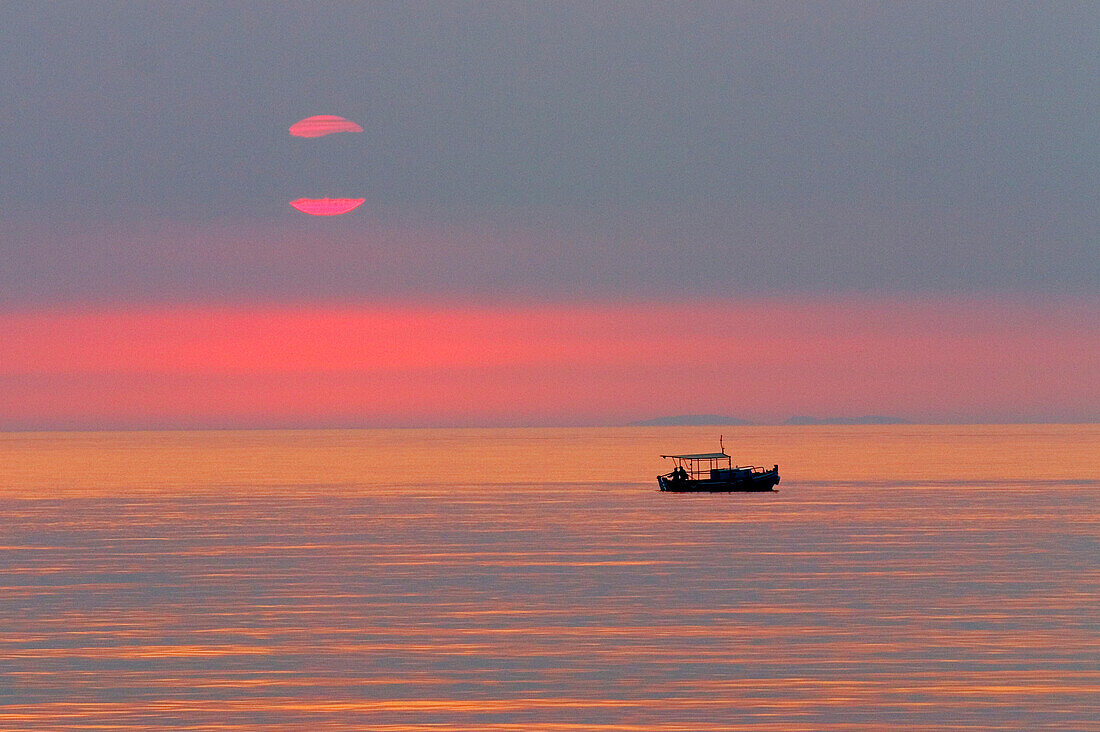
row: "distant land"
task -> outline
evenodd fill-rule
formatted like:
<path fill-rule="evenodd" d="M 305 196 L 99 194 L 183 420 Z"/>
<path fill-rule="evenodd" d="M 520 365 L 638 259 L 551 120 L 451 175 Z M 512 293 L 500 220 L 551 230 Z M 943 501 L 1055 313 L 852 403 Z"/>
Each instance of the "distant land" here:
<path fill-rule="evenodd" d="M 627 426 L 691 426 L 752 425 L 751 421 L 732 417 L 708 414 L 668 416 L 633 422 Z"/>
<path fill-rule="evenodd" d="M 785 425 L 874 425 L 897 424 L 910 424 L 907 420 L 891 416 L 873 415 L 856 417 L 829 417 L 821 418 L 809 416 L 793 416 L 784 422 Z"/>
<path fill-rule="evenodd" d="M 734 417 L 711 414 L 690 414 L 686 415 L 665 416 L 633 422 L 626 425 L 636 427 L 661 426 L 738 426 L 755 425 L 752 421 Z M 907 419 L 884 415 L 869 415 L 853 417 L 820 417 L 797 415 L 786 419 L 782 424 L 794 426 L 851 425 L 874 425 L 911 424 Z"/>

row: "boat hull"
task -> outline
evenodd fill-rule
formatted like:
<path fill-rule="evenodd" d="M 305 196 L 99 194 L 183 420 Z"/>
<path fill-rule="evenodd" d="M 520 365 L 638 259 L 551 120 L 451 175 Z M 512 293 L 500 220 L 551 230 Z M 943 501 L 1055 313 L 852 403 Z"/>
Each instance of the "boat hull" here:
<path fill-rule="evenodd" d="M 658 476 L 659 489 L 664 492 L 676 492 L 680 493 L 699 492 L 721 493 L 728 492 L 771 492 L 780 481 L 777 469 L 741 478 L 729 480 L 673 480 L 665 476 Z"/>

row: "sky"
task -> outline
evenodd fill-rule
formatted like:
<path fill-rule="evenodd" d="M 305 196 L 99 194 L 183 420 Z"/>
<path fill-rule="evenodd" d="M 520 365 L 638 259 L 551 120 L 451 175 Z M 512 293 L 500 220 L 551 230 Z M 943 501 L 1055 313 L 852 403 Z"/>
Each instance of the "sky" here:
<path fill-rule="evenodd" d="M 613 424 L 667 414 L 718 413 L 767 422 L 795 415 L 890 414 L 918 421 L 1089 421 L 1100 415 L 1100 102 L 1100 7 L 1093 3 L 250 3 L 8 2 L 0 11 L 0 376 L 0 428 L 533 424 Z M 364 130 L 308 139 L 289 135 L 290 125 L 314 114 L 341 115 Z M 288 204 L 303 197 L 365 199 L 343 216 L 310 218 Z"/>

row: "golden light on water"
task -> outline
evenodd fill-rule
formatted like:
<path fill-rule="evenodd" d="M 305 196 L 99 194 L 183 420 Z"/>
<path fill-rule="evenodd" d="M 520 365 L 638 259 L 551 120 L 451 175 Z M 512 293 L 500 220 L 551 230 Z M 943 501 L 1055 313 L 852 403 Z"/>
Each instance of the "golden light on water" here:
<path fill-rule="evenodd" d="M 542 492 L 547 485 L 601 483 L 646 485 L 666 467 L 659 454 L 716 447 L 718 431 L 724 433 L 727 451 L 746 464 L 780 464 L 784 489 L 791 483 L 927 486 L 932 485 L 1025 485 L 1035 481 L 1070 481 L 1100 477 L 1100 428 L 1094 425 L 1052 425 L 950 426 L 898 425 L 888 426 L 666 428 L 661 427 L 501 429 L 279 430 L 134 432 L 0 433 L 0 495 L 26 497 L 110 496 L 143 493 L 220 491 L 229 488 L 258 492 L 297 492 L 303 484 L 327 492 L 449 492 L 456 486 L 489 485 Z"/>
<path fill-rule="evenodd" d="M 1087 729 L 1100 677 L 1090 660 L 1098 640 L 1096 547 L 1100 509 L 1100 426 L 724 428 L 729 450 L 746 461 L 778 461 L 784 477 L 777 494 L 675 496 L 656 491 L 659 452 L 711 443 L 707 428 L 7 434 L 0 441 L 2 572 L 0 647 L 9 694 L 0 698 L 0 728 L 187 726 L 231 730 L 320 727 L 332 729 L 790 730 L 1013 728 Z"/>

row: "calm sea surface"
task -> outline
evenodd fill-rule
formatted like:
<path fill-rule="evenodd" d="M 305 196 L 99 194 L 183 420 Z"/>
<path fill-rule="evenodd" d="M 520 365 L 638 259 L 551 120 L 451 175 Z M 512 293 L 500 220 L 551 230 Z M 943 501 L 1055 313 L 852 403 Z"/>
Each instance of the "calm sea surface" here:
<path fill-rule="evenodd" d="M 716 428 L 674 428 L 0 434 L 0 729 L 403 730 L 1100 730 L 1100 425 L 724 428 L 727 450 L 743 463 L 780 464 L 783 481 L 775 494 L 669 495 L 655 490 L 661 453 L 717 449 Z"/>

